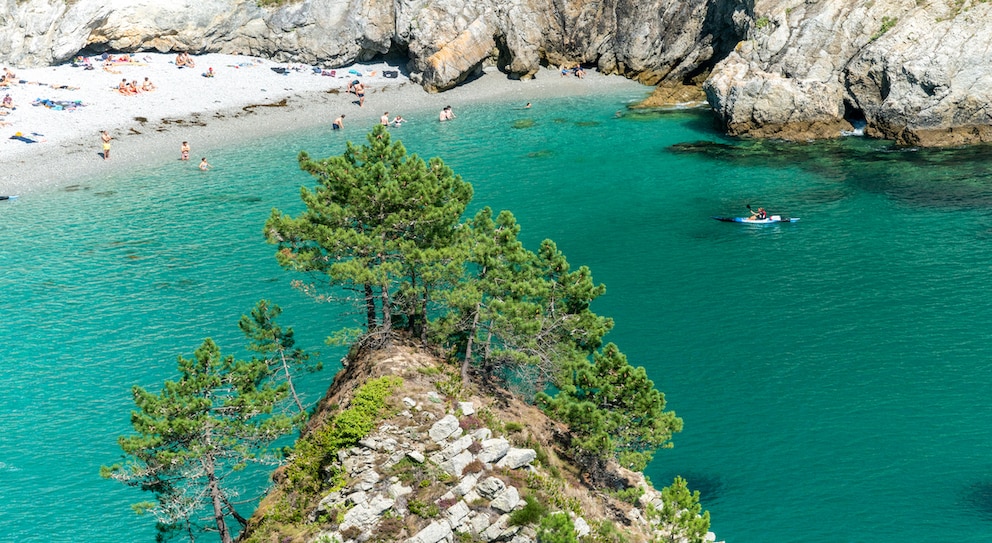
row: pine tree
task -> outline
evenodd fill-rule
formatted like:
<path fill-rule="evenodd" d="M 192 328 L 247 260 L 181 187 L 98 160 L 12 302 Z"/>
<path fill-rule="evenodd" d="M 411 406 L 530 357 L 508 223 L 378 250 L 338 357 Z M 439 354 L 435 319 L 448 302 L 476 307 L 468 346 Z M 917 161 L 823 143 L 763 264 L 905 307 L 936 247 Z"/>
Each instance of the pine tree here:
<path fill-rule="evenodd" d="M 520 228 L 512 214 L 503 210 L 494 222 L 491 209 L 487 207 L 478 212 L 466 225 L 469 240 L 465 276 L 443 294 L 447 310 L 435 323 L 443 341 L 454 342 L 462 357 L 462 381 L 469 382 L 468 370 L 478 360 L 484 375 L 491 376 L 496 372 L 494 360 L 505 357 L 500 347 L 509 331 L 513 330 L 522 335 L 539 331 L 533 318 L 540 308 L 531 298 L 537 278 L 532 272 L 535 255 L 524 248 L 517 238 Z"/>
<path fill-rule="evenodd" d="M 236 361 L 230 356 L 222 356 L 218 346 L 207 338 L 190 359 L 180 357 L 178 363 L 180 378 L 176 381 L 166 381 L 158 395 L 136 385 L 132 390 L 138 410 L 132 412 L 131 423 L 137 434 L 120 437 L 118 441 L 125 455 L 125 463 L 101 468 L 101 475 L 155 494 L 156 502 L 138 504 L 136 510 L 153 512 L 161 535 L 183 532 L 192 540 L 199 531 L 216 531 L 222 543 L 229 543 L 234 539 L 227 520 L 231 516 L 243 526 L 247 521 L 236 510 L 232 501 L 234 489 L 229 486 L 227 476 L 251 463 L 276 462 L 267 446 L 292 428 L 290 417 L 273 414 L 273 407 L 287 396 L 286 384 L 276 386 L 268 382 L 269 370 L 263 361 Z M 205 509 L 210 512 L 213 527 L 198 524 L 199 513 Z"/>
<path fill-rule="evenodd" d="M 367 332 L 377 331 L 386 338 L 396 317 L 415 335 L 426 340 L 428 314 L 436 292 L 448 286 L 458 275 L 464 259 L 464 245 L 458 241 L 462 234 L 457 227 L 472 195 L 472 188 L 436 157 L 427 163 L 415 155 L 408 156 L 402 144 L 391 140 L 389 131 L 377 125 L 367 137 L 368 143 L 359 147 L 349 143 L 343 155 L 315 161 L 303 151 L 299 158 L 301 168 L 315 177 L 318 183 L 314 190 L 302 189 L 301 196 L 308 209 L 295 219 L 275 209 L 266 225 L 266 238 L 278 246 L 277 259 L 286 268 L 325 275 L 331 284 L 362 292 Z M 305 286 L 313 290 L 315 283 Z"/>
<path fill-rule="evenodd" d="M 662 510 L 657 512 L 660 522 L 668 531 L 667 541 L 671 543 L 705 543 L 710 524 L 710 516 L 708 511 L 700 514 L 699 492 L 689 490 L 685 479 L 677 475 L 672 485 L 661 490 Z"/>
<path fill-rule="evenodd" d="M 665 399 L 647 376 L 643 367 L 633 368 L 614 344 L 610 343 L 594 355 L 592 363 L 584 359 L 575 361 L 566 368 L 558 394 L 553 398 L 545 394 L 538 394 L 538 401 L 552 417 L 569 425 L 570 447 L 573 455 L 594 479 L 603 474 L 610 459 L 616 459 L 625 467 L 638 471 L 643 470 L 657 449 L 669 447 L 672 434 L 682 430 L 682 421 L 672 411 L 665 411 Z"/>
<path fill-rule="evenodd" d="M 311 354 L 296 347 L 293 328 L 284 329 L 275 322 L 282 311 L 280 307 L 265 300 L 259 300 L 249 315 L 242 315 L 238 326 L 250 341 L 249 349 L 259 354 L 275 379 L 284 381 L 288 387 L 289 395 L 301 416 L 305 416 L 306 410 L 300 399 L 293 382 L 294 372 L 301 370 L 310 372 L 319 371 L 322 366 L 320 362 L 309 364 Z"/>

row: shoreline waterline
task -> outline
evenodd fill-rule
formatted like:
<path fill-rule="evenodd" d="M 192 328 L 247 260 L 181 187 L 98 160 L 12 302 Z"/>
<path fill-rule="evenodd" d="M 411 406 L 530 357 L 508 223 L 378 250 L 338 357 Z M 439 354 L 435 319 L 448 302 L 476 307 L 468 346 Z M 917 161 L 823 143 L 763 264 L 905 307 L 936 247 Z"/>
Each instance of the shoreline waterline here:
<path fill-rule="evenodd" d="M 336 70 L 336 77 L 326 77 L 301 69 L 280 75 L 269 69 L 280 65 L 258 59 L 228 55 L 205 55 L 197 58 L 199 67 L 248 60 L 251 69 L 215 68 L 218 75 L 208 80 L 189 70 L 177 70 L 163 54 L 139 54 L 145 61 L 134 74 L 150 73 L 157 89 L 146 96 L 121 96 L 109 87 L 117 74 L 92 74 L 68 65 L 26 71 L 18 77 L 50 81 L 74 88 L 62 94 L 80 99 L 86 105 L 74 111 L 58 111 L 24 102 L 28 85 L 12 86 L 10 93 L 20 93 L 18 108 L 5 118 L 12 124 L 0 128 L 0 156 L 8 166 L 0 175 L 0 195 L 22 195 L 76 181 L 122 174 L 131 169 L 178 159 L 180 142 L 188 140 L 193 148 L 190 162 L 195 162 L 212 151 L 235 143 L 330 125 L 338 115 L 346 114 L 344 134 L 348 140 L 359 141 L 384 112 L 438 123 L 437 111 L 450 104 L 456 112 L 475 103 L 519 101 L 521 105 L 571 96 L 638 92 L 650 93 L 651 88 L 625 78 L 590 72 L 585 78 L 561 77 L 556 70 L 544 69 L 531 80 L 512 80 L 493 68 L 474 79 L 444 93 L 432 94 L 410 81 L 401 71 L 396 78 L 384 79 L 381 72 L 394 67 L 380 63 Z M 356 97 L 345 88 L 352 79 L 363 79 L 369 88 L 364 107 L 358 107 Z M 110 160 L 102 160 L 99 132 L 107 130 L 112 136 Z M 13 139 L 23 133 L 36 139 L 38 143 L 22 143 Z"/>

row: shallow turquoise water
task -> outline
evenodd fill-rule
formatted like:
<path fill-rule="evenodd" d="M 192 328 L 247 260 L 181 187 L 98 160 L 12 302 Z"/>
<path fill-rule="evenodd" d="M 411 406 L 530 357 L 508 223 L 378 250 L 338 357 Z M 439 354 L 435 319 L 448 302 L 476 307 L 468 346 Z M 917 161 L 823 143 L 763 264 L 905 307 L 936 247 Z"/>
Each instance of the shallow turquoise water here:
<path fill-rule="evenodd" d="M 673 449 L 659 452 L 648 474 L 660 487 L 679 473 L 701 491 L 718 537 L 736 543 L 801 541 L 805 543 L 939 541 L 974 542 L 992 540 L 992 399 L 992 346 L 992 153 L 984 149 L 940 151 L 894 150 L 884 143 L 859 140 L 803 145 L 724 141 L 703 112 L 613 116 L 632 96 L 539 101 L 527 111 L 500 104 L 461 109 L 455 122 L 439 125 L 431 111 L 394 130 L 411 152 L 443 159 L 475 187 L 474 205 L 513 210 L 523 228 L 522 237 L 532 249 L 545 237 L 555 240 L 574 265 L 586 264 L 609 290 L 595 308 L 618 323 L 608 338 L 651 375 L 686 424 Z M 331 369 L 308 378 L 303 390 L 310 402 L 322 396 L 341 352 L 321 345 L 324 335 L 352 316 L 348 308 L 311 302 L 292 289 L 260 235 L 270 209 L 299 210 L 298 187 L 311 181 L 294 166 L 300 148 L 316 156 L 341 153 L 344 137 L 359 141 L 364 134 L 351 126 L 343 135 L 319 130 L 242 146 L 208 157 L 216 169 L 205 174 L 180 161 L 138 170 L 126 178 L 94 179 L 0 205 L 0 313 L 4 363 L 0 372 L 0 541 L 152 541 L 153 521 L 130 513 L 129 504 L 148 497 L 98 477 L 98 468 L 119 458 L 115 437 L 129 431 L 130 385 L 154 387 L 175 374 L 175 357 L 189 354 L 209 335 L 228 353 L 243 346 L 236 320 L 263 296 L 284 307 L 283 323 L 296 327 L 301 344 L 321 350 Z M 715 222 L 709 216 L 743 214 L 746 203 L 803 219 L 799 223 L 759 227 Z"/>

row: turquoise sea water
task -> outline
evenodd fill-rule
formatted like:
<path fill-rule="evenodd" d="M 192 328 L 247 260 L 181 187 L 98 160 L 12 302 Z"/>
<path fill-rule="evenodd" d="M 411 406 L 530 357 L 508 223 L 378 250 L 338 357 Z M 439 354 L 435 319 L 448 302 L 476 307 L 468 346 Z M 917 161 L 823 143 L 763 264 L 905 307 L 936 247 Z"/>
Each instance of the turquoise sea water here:
<path fill-rule="evenodd" d="M 500 104 L 461 109 L 455 122 L 439 125 L 430 111 L 393 131 L 414 154 L 441 157 L 475 187 L 474 205 L 513 210 L 532 249 L 544 238 L 554 239 L 573 265 L 587 264 L 608 290 L 594 309 L 617 320 L 610 336 L 634 365 L 643 365 L 685 423 L 671 450 L 660 451 L 647 473 L 659 487 L 681 473 L 700 491 L 718 537 L 734 543 L 800 542 L 992 541 L 992 290 L 992 151 L 981 149 L 937 151 L 897 150 L 882 142 L 853 139 L 812 145 L 732 141 L 713 131 L 708 114 L 697 111 L 613 116 L 639 95 L 549 100 L 524 111 Z M 292 289 L 260 235 L 270 208 L 299 211 L 298 187 L 312 182 L 294 166 L 300 148 L 318 156 L 341 153 L 345 137 L 361 142 L 364 132 L 350 126 L 343 134 L 315 131 L 240 145 L 209 156 L 215 169 L 205 174 L 180 161 L 134 169 L 128 177 L 80 180 L 0 206 L 0 338 L 0 541 L 87 542 L 153 541 L 153 520 L 132 514 L 128 505 L 149 497 L 98 477 L 99 466 L 118 460 L 117 436 L 129 432 L 130 386 L 156 387 L 209 335 L 228 353 L 244 345 L 235 322 L 261 297 L 283 306 L 283 324 L 295 326 L 301 345 L 322 350 L 329 369 L 307 378 L 302 391 L 312 403 L 324 393 L 342 352 L 322 345 L 322 337 L 354 316 L 338 305 L 313 303 Z M 746 203 L 803 219 L 798 223 L 758 227 L 712 221 L 710 215 L 743 215 Z M 258 489 L 264 476 L 247 481 Z"/>

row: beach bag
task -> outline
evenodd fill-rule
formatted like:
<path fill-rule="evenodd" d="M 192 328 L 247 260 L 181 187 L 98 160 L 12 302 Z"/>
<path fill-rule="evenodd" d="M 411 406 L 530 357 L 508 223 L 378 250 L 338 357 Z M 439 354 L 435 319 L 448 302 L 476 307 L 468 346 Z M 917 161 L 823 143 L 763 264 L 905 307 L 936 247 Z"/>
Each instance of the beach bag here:
<path fill-rule="evenodd" d="M 382 73 L 385 78 L 397 78 L 398 76 L 398 71 L 392 70 L 384 70 Z"/>
<path fill-rule="evenodd" d="M 271 67 L 271 70 L 276 73 L 284 75 L 288 73 L 288 69 L 284 67 Z"/>

